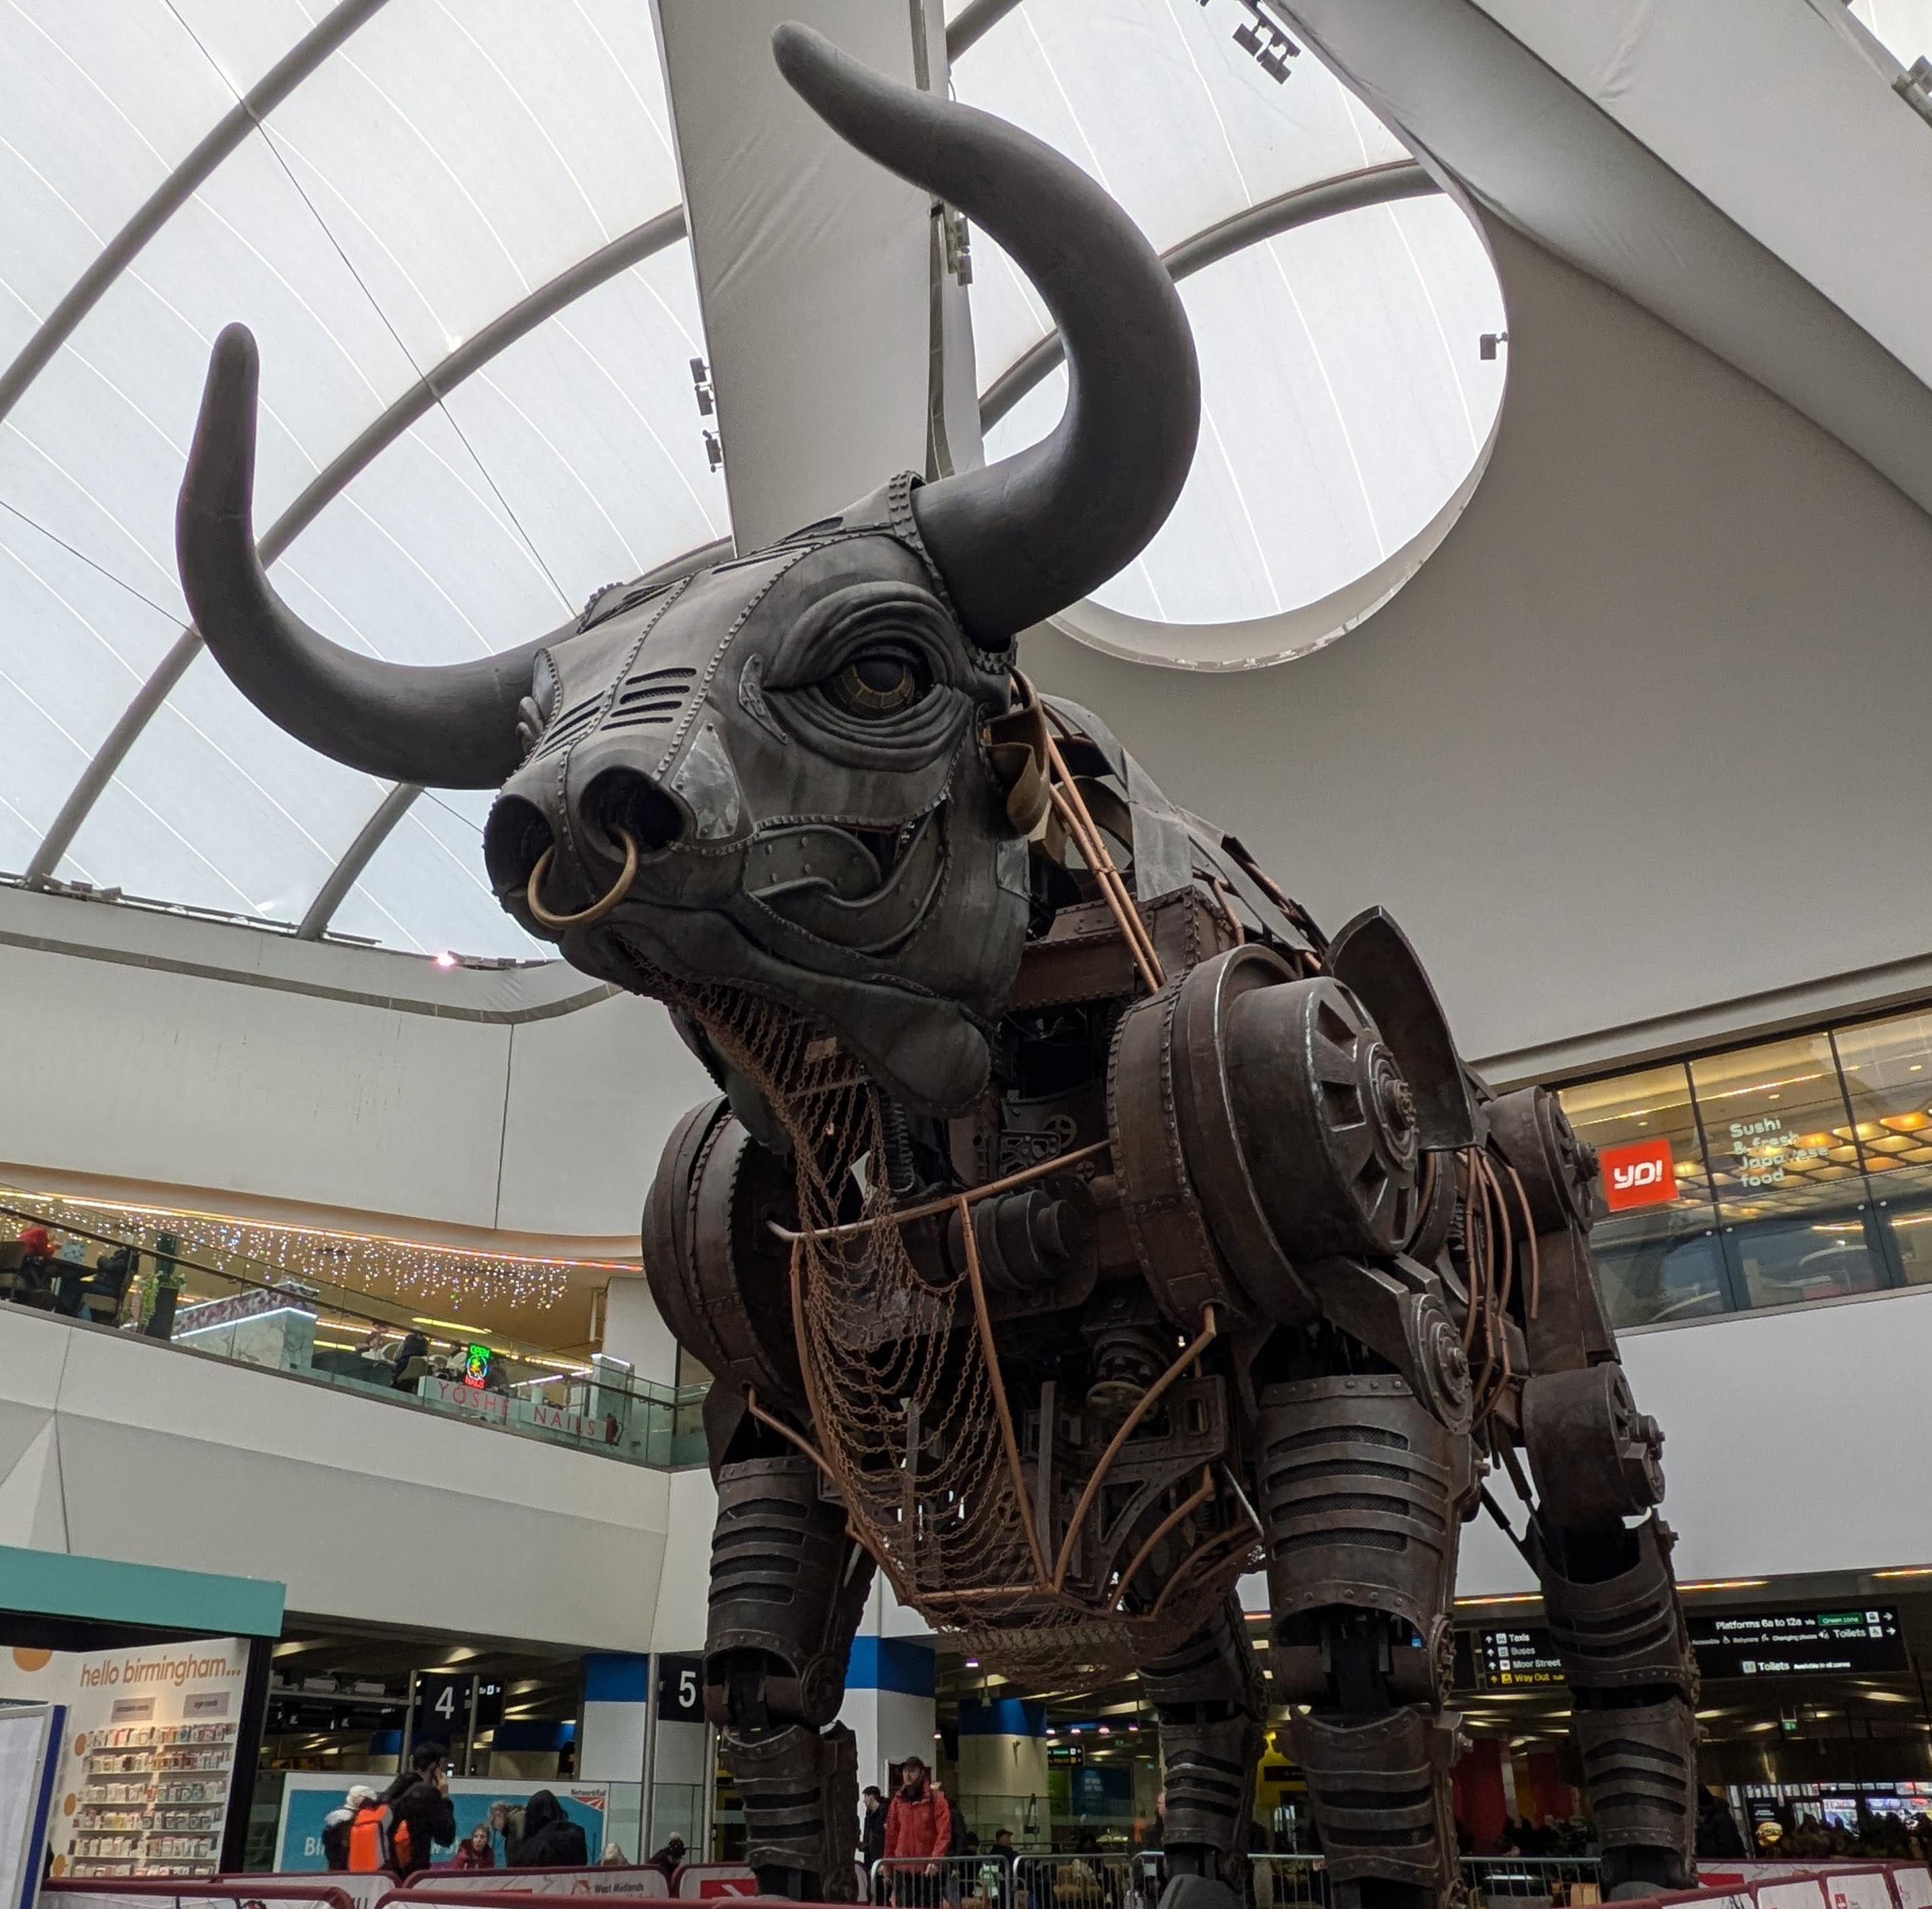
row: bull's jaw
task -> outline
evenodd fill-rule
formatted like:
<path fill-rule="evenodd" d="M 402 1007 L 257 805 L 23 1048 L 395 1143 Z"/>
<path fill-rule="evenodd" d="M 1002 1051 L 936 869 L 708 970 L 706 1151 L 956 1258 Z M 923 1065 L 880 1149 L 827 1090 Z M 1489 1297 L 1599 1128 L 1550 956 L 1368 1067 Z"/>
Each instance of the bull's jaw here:
<path fill-rule="evenodd" d="M 854 979 L 815 972 L 781 960 L 754 944 L 725 914 L 702 910 L 671 917 L 642 914 L 566 932 L 561 950 L 573 965 L 696 1015 L 722 1051 L 729 1053 L 742 1035 L 719 1018 L 720 997 L 740 993 L 790 1010 L 821 1026 L 884 1091 L 914 1110 L 940 1117 L 955 1116 L 971 1107 L 986 1088 L 991 1062 L 987 1034 L 961 1004 L 890 978 Z"/>

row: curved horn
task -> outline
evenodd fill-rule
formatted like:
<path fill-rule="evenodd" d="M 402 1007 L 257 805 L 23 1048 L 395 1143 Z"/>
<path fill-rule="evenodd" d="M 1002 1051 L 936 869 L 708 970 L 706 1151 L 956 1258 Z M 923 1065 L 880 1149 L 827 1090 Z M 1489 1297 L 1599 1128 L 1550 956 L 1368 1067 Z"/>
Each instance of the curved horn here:
<path fill-rule="evenodd" d="M 519 701 L 531 694 L 532 661 L 547 638 L 476 662 L 436 668 L 399 665 L 358 655 L 328 641 L 292 612 L 269 584 L 257 557 L 252 518 L 259 364 L 254 340 L 245 326 L 232 324 L 217 338 L 176 512 L 176 545 L 181 581 L 194 623 L 230 679 L 265 716 L 314 749 L 351 767 L 394 781 L 452 788 L 496 788 L 517 768 L 523 755 L 516 729 Z"/>
<path fill-rule="evenodd" d="M 1150 245 L 1117 203 L 1082 170 L 1031 136 L 990 115 L 892 83 L 842 53 L 814 31 L 787 23 L 773 35 L 774 56 L 786 80 L 842 138 L 883 167 L 955 206 L 982 226 L 1018 263 L 1048 305 L 1065 342 L 1070 383 L 1065 414 L 1048 438 L 992 467 L 934 481 L 913 494 L 918 527 L 970 633 L 990 647 L 1087 594 L 1133 560 L 1160 528 L 1178 496 L 1192 461 L 1199 422 L 1200 382 L 1192 337 L 1178 295 Z"/>

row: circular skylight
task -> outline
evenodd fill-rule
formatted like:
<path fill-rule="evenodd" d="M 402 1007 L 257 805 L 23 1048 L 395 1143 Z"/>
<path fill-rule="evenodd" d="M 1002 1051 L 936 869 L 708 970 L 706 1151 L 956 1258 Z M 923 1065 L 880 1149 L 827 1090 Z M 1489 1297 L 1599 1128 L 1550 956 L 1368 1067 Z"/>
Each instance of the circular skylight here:
<path fill-rule="evenodd" d="M 1169 522 L 1141 558 L 1062 620 L 1076 635 L 1147 660 L 1217 668 L 1279 659 L 1328 641 L 1397 587 L 1448 527 L 1484 461 L 1501 402 L 1507 352 L 1502 292 L 1482 239 L 1455 202 L 1436 193 L 1318 218 L 1208 266 L 1181 285 L 1201 357 L 1204 403 L 1200 445 L 1187 486 Z M 1282 82 L 1234 35 L 1254 38 L 1254 12 L 1238 0 L 1030 0 L 962 58 L 954 72 L 959 97 L 1027 125 L 1106 185 L 1164 252 L 1222 221 L 1323 181 L 1399 166 L 1409 157 L 1375 118 L 1306 53 L 1290 59 Z M 995 247 L 975 239 L 974 344 L 983 390 L 1052 329 L 1046 313 Z M 990 427 L 987 456 L 1006 455 L 1050 431 L 1064 403 L 1064 372 L 1056 371 Z"/>

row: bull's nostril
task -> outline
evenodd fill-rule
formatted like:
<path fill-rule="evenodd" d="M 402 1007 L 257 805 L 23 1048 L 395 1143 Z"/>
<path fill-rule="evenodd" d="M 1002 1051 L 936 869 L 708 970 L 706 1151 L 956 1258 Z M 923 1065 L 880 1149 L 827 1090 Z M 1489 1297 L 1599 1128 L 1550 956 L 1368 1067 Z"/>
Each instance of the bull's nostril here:
<path fill-rule="evenodd" d="M 590 782 L 580 801 L 584 818 L 612 842 L 620 842 L 620 829 L 629 834 L 641 854 L 650 854 L 673 844 L 684 832 L 684 817 L 679 807 L 647 775 L 620 766 L 604 770 Z"/>
<path fill-rule="evenodd" d="M 501 796 L 491 810 L 483 832 L 485 864 L 494 891 L 502 899 L 523 893 L 530 875 L 544 854 L 554 845 L 551 826 L 537 806 L 520 796 Z"/>

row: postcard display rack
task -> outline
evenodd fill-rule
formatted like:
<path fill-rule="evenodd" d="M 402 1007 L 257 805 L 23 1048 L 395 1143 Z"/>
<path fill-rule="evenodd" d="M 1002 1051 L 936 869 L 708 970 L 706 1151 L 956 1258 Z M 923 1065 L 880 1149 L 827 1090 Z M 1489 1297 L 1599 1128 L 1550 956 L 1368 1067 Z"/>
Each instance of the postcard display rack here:
<path fill-rule="evenodd" d="M 236 1751 L 237 1724 L 231 1721 L 112 1725 L 91 1733 L 82 1749 L 82 1781 L 76 1792 L 67 1873 L 75 1878 L 209 1874 L 218 1867 Z"/>

